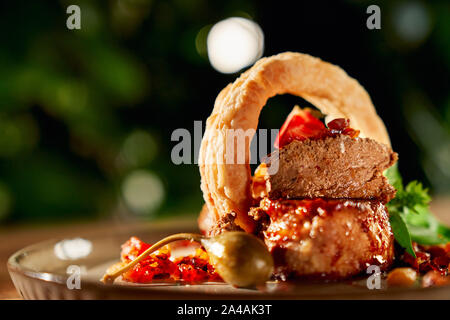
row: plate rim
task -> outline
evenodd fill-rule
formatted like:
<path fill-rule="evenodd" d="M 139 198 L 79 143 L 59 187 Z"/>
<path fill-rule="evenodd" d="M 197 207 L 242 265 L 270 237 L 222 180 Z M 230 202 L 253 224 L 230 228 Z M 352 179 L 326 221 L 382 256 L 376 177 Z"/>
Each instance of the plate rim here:
<path fill-rule="evenodd" d="M 154 286 L 151 290 L 147 290 L 149 286 L 137 286 L 118 284 L 104 284 L 99 281 L 87 280 L 81 279 L 81 285 L 83 289 L 98 291 L 104 293 L 107 291 L 116 291 L 120 295 L 121 292 L 133 292 L 133 296 L 140 295 L 147 299 L 159 299 L 158 296 L 170 296 L 173 300 L 187 299 L 223 299 L 225 298 L 233 300 L 240 299 L 259 299 L 263 300 L 268 299 L 312 299 L 307 295 L 299 295 L 292 292 L 261 292 L 256 290 L 244 293 L 242 291 L 230 293 L 210 293 L 190 291 L 182 298 L 182 292 L 169 292 L 160 288 L 168 286 Z M 42 272 L 31 269 L 19 264 L 18 259 L 23 256 L 39 247 L 56 243 L 65 239 L 54 238 L 37 242 L 20 249 L 11 255 L 7 261 L 7 268 L 11 278 L 18 292 L 23 296 L 22 292 L 18 287 L 16 274 L 31 280 L 59 286 L 71 291 L 83 291 L 81 290 L 71 290 L 67 288 L 66 283 L 68 276 L 47 272 Z M 420 295 L 419 299 L 427 299 L 428 294 L 448 291 L 448 299 L 450 299 L 450 286 L 436 286 L 427 288 L 418 287 L 410 288 L 393 288 L 381 290 L 373 290 L 336 293 L 331 292 L 323 294 L 313 294 L 312 297 L 317 299 L 383 299 L 395 297 L 395 295 L 412 294 Z M 95 236 L 83 237 L 86 238 L 101 238 L 106 236 L 106 234 L 99 234 Z M 127 233 L 132 233 L 130 229 Z M 145 229 L 149 232 L 152 230 Z"/>

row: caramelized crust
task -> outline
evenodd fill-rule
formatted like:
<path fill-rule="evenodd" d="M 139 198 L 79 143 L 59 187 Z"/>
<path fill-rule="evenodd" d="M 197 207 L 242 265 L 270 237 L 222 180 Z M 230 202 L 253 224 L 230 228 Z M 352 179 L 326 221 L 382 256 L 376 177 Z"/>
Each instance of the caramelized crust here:
<path fill-rule="evenodd" d="M 276 266 L 276 275 L 282 279 L 289 278 L 311 278 L 344 279 L 365 271 L 369 265 L 377 265 L 384 269 L 391 265 L 394 255 L 394 240 L 385 206 L 379 201 L 331 200 L 316 199 L 312 200 L 282 200 L 274 201 L 266 198 L 261 201 L 260 207 L 251 209 L 251 214 L 261 221 L 263 226 L 262 234 L 266 244 L 274 257 Z"/>

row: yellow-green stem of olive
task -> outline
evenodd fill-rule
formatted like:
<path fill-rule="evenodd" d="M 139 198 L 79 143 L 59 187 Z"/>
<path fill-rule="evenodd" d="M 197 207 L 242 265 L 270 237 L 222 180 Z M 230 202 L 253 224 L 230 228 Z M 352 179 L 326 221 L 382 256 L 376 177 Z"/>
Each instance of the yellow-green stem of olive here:
<path fill-rule="evenodd" d="M 243 232 L 226 232 L 211 238 L 196 234 L 185 233 L 172 235 L 161 240 L 153 245 L 128 264 L 121 268 L 109 274 L 105 274 L 101 280 L 105 283 L 112 283 L 119 276 L 133 267 L 147 256 L 158 249 L 171 242 L 181 240 L 190 240 L 198 242 L 204 247 L 210 258 L 211 263 L 217 272 L 225 282 L 237 287 L 251 287 L 265 283 L 271 276 L 273 272 L 273 260 L 271 255 L 261 240 L 250 234 Z"/>

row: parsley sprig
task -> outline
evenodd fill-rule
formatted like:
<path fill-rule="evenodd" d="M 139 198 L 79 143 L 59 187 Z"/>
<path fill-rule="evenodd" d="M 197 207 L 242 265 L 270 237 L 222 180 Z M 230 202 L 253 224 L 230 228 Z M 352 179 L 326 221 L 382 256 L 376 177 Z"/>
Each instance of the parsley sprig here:
<path fill-rule="evenodd" d="M 412 244 L 412 241 L 425 245 L 429 245 L 442 244 L 450 242 L 450 229 L 439 222 L 429 210 L 429 203 L 431 199 L 428 193 L 428 189 L 424 188 L 420 182 L 414 180 L 404 187 L 397 165 L 396 165 L 383 172 L 389 181 L 397 190 L 396 197 L 387 204 L 390 217 L 390 223 L 396 240 L 411 256 L 416 257 Z"/>

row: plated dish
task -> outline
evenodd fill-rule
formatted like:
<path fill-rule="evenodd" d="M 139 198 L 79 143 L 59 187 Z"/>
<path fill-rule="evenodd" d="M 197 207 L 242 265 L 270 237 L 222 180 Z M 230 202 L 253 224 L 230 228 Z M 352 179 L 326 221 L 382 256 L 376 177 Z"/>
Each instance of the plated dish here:
<path fill-rule="evenodd" d="M 110 231 L 82 233 L 77 235 L 91 244 L 91 250 L 87 256 L 74 256 L 70 259 L 55 253 L 55 248 L 67 243 L 73 243 L 71 239 L 56 239 L 34 244 L 13 254 L 8 261 L 8 269 L 17 291 L 26 299 L 180 299 L 185 300 L 187 296 L 191 299 L 282 299 L 288 298 L 323 299 L 391 299 L 446 299 L 450 294 L 450 286 L 423 288 L 419 286 L 404 288 L 388 288 L 382 279 L 381 290 L 369 290 L 366 286 L 366 276 L 337 282 L 279 281 L 268 281 L 264 288 L 250 289 L 233 287 L 223 282 L 208 282 L 191 285 L 163 280 L 157 280 L 144 284 L 123 281 L 118 279 L 111 285 L 105 285 L 99 281 L 107 267 L 117 262 L 121 244 L 132 234 L 152 244 L 167 235 L 185 231 L 194 232 L 198 229 L 195 223 L 181 223 L 177 221 L 171 221 L 166 223 L 146 224 L 138 227 L 120 228 L 111 227 Z M 69 288 L 67 282 L 74 284 L 73 275 L 66 272 L 71 265 L 77 265 L 82 269 L 79 290 L 75 287 Z M 64 245 L 66 253 L 70 256 L 71 250 Z"/>
<path fill-rule="evenodd" d="M 121 261 L 108 269 L 101 281 L 111 283 L 118 278 L 133 282 L 147 283 L 159 279 L 199 282 L 220 279 L 237 287 L 261 286 L 268 280 L 286 281 L 304 279 L 327 281 L 345 280 L 373 269 L 386 276 L 390 286 L 411 286 L 418 283 L 422 286 L 449 284 L 448 272 L 450 261 L 450 230 L 437 222 L 428 210 L 429 195 L 418 181 L 403 186 L 397 167 L 398 154 L 392 150 L 388 133 L 364 88 L 340 68 L 306 54 L 287 52 L 260 60 L 218 95 L 211 115 L 208 119 L 199 154 L 201 183 L 205 204 L 198 221 L 202 234 L 183 234 L 171 236 L 151 246 L 133 238 L 122 246 Z M 318 110 L 294 108 L 282 126 L 276 139 L 273 152 L 263 161 L 252 176 L 250 169 L 250 143 L 256 129 L 260 112 L 270 97 L 287 93 L 302 97 L 316 106 Z M 167 245 L 179 240 L 189 240 L 200 245 L 196 253 L 180 260 L 170 256 Z"/>
<path fill-rule="evenodd" d="M 306 54 L 288 52 L 262 59 L 219 93 L 212 114 L 208 119 L 199 154 L 201 185 L 205 202 L 198 219 L 199 233 L 185 233 L 191 230 L 179 229 L 171 235 L 146 240 L 132 233 L 114 247 L 116 258 L 101 266 L 102 274 L 95 282 L 95 287 L 104 290 L 141 286 L 155 290 L 156 284 L 201 293 L 206 286 L 214 285 L 213 294 L 278 297 L 289 296 L 294 297 L 309 296 L 300 290 L 313 287 L 319 297 L 326 290 L 343 290 L 341 298 L 364 293 L 375 297 L 388 288 L 398 294 L 398 287 L 405 287 L 409 290 L 450 285 L 450 229 L 438 222 L 427 208 L 431 197 L 417 180 L 404 185 L 399 174 L 397 161 L 402 158 L 392 148 L 387 130 L 363 87 L 338 67 Z M 257 128 L 260 112 L 270 97 L 287 93 L 299 96 L 312 103 L 318 110 L 305 109 L 295 106 L 278 133 L 273 152 L 263 159 L 253 174 L 250 169 L 250 142 Z"/>

